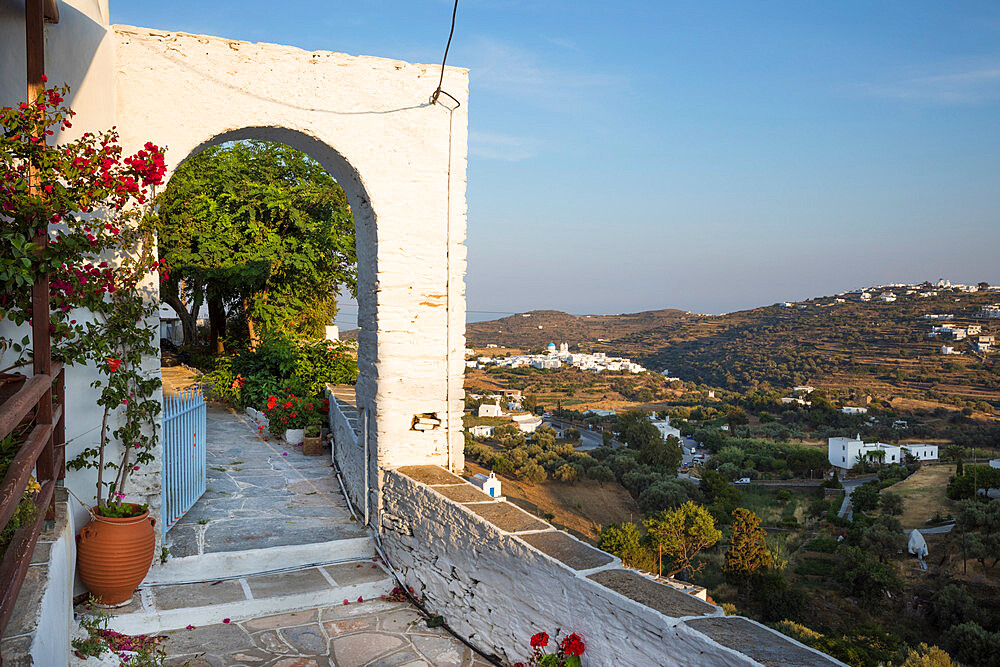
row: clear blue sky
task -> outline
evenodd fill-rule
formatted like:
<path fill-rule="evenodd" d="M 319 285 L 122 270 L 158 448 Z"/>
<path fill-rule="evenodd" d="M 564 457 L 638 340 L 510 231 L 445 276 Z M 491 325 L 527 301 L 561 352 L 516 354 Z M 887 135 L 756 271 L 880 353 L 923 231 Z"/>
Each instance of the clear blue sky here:
<path fill-rule="evenodd" d="M 1000 282 L 1000 4 L 993 2 L 652 2 L 462 0 L 449 64 L 471 68 L 468 249 L 468 309 L 512 312 L 547 307 L 578 313 L 613 313 L 667 307 L 714 313 L 830 293 L 873 283 L 933 279 Z M 450 18 L 450 0 L 374 0 L 366 2 L 273 1 L 112 0 L 112 22 L 432 63 L 440 61 Z"/>

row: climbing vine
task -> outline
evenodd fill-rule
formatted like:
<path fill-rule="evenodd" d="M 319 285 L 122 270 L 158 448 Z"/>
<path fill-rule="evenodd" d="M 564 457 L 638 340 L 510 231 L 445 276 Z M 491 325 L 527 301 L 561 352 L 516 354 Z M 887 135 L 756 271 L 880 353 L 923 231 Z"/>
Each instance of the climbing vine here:
<path fill-rule="evenodd" d="M 0 261 L 0 318 L 16 325 L 32 324 L 31 288 L 38 278 L 49 275 L 50 332 L 54 357 L 69 365 L 95 365 L 99 377 L 91 383 L 103 412 L 98 446 L 87 448 L 66 464 L 72 469 L 96 468 L 98 511 L 106 515 L 127 516 L 133 507 L 123 502 L 129 476 L 154 459 L 152 451 L 157 441 L 155 422 L 161 407 L 154 397 L 160 381 L 155 368 L 144 368 L 144 360 L 157 353 L 157 274 L 165 280 L 168 268 L 156 259 L 154 197 L 166 171 L 162 150 L 150 142 L 133 155 L 124 155 L 115 129 L 98 133 L 86 132 L 74 141 L 49 146 L 48 138 L 72 126 L 73 111 L 65 104 L 68 86 L 46 88 L 35 100 L 0 109 Z M 31 363 L 32 349 L 28 335 L 19 340 L 0 340 L 0 354 L 14 352 L 15 358 L 3 371 L 24 367 Z M 112 451 L 114 441 L 122 447 Z"/>

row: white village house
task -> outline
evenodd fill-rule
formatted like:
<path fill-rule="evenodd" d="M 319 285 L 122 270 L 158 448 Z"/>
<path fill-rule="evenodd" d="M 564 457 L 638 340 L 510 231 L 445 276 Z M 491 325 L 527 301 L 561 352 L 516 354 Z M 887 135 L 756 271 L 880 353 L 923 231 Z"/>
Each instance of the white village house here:
<path fill-rule="evenodd" d="M 479 406 L 477 412 L 477 416 L 482 417 L 498 417 L 502 416 L 501 406 L 497 404 L 484 403 Z"/>
<path fill-rule="evenodd" d="M 475 437 L 484 438 L 492 437 L 495 431 L 495 427 L 491 425 L 477 425 L 466 428 L 466 430 Z"/>
<path fill-rule="evenodd" d="M 855 438 L 837 437 L 828 438 L 828 459 L 832 466 L 845 470 L 849 470 L 860 461 L 867 459 L 879 461 L 886 464 L 904 463 L 906 452 L 919 461 L 938 460 L 938 446 L 930 444 L 920 444 L 892 445 L 879 442 L 871 443 L 865 443 L 857 435 Z"/>

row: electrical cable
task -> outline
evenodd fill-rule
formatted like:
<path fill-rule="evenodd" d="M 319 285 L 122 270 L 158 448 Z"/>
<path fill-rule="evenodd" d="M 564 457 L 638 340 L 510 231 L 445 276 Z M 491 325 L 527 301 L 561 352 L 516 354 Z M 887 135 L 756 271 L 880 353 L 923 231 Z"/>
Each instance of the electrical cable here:
<path fill-rule="evenodd" d="M 457 12 L 459 0 L 455 0 L 453 10 L 451 21 L 451 25 L 443 57 L 439 81 L 438 85 L 431 97 L 431 103 L 437 103 L 439 97 L 442 93 L 452 99 L 456 104 L 456 109 L 461 103 L 453 96 L 442 89 L 445 67 L 450 46 L 454 32 Z"/>

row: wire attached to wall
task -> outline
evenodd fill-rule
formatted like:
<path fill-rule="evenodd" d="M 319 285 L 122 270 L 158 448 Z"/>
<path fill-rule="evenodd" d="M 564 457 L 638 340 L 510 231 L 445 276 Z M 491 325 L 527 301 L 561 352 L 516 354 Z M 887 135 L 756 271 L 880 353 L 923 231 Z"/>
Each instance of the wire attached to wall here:
<path fill-rule="evenodd" d="M 448 53 L 454 32 L 459 0 L 455 0 L 453 10 L 451 21 L 451 25 L 448 38 L 444 52 L 438 86 L 433 93 L 431 97 L 431 103 L 437 103 L 439 96 L 443 94 L 452 99 L 456 104 L 456 108 L 461 105 L 457 99 L 442 88 Z"/>

